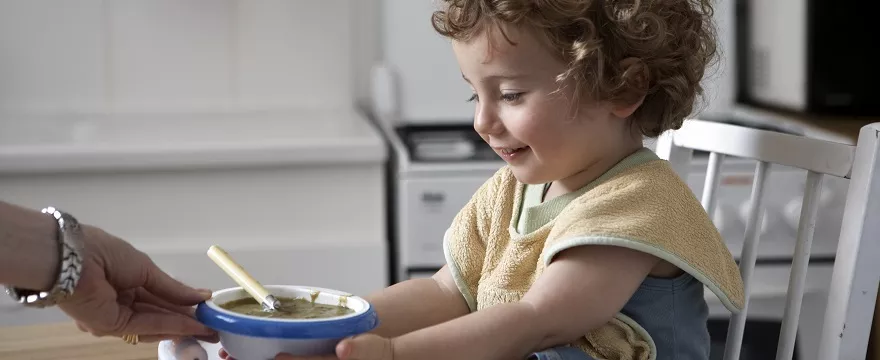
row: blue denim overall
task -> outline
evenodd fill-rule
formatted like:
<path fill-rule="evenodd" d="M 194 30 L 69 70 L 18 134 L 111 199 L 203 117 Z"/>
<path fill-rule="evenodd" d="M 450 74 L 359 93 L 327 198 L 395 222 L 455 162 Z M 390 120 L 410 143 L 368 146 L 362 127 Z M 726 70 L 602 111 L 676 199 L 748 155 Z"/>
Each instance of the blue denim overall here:
<path fill-rule="evenodd" d="M 708 307 L 704 299 L 704 285 L 687 273 L 673 279 L 647 278 L 621 311 L 642 326 L 652 337 L 657 349 L 657 360 L 708 360 L 710 352 L 710 339 L 707 327 L 708 315 Z M 532 354 L 528 359 L 533 360 L 597 360 L 574 347 L 562 346 Z"/>

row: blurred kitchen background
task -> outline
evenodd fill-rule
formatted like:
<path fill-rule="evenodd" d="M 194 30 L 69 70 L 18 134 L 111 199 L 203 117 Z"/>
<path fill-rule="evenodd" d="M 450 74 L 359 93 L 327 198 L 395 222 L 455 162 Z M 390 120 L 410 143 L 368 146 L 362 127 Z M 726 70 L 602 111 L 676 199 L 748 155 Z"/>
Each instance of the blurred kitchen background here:
<path fill-rule="evenodd" d="M 363 295 L 403 279 L 428 276 L 444 264 L 441 235 L 470 194 L 503 164 L 473 132 L 470 90 L 462 80 L 447 41 L 435 34 L 430 24 L 433 0 L 0 0 L 0 200 L 36 208 L 52 204 L 135 244 L 175 277 L 195 286 L 218 289 L 235 285 L 204 254 L 212 243 L 222 246 L 261 282 L 321 286 Z M 868 52 L 877 45 L 864 14 L 874 13 L 858 6 L 803 0 L 720 0 L 715 5 L 723 58 L 704 81 L 709 94 L 696 116 L 851 143 L 860 124 L 876 121 L 878 70 L 870 67 Z M 758 267 L 742 355 L 755 360 L 776 350 L 803 179 L 802 172 L 776 167 L 769 179 Z M 797 358 L 810 360 L 822 317 L 847 181 L 831 178 L 825 184 L 807 286 Z M 718 210 L 712 216 L 736 255 L 740 251 L 753 163 L 744 159 L 725 162 Z M 66 320 L 58 310 L 23 310 L 4 298 L 0 302 L 0 326 L 45 323 Z M 713 297 L 712 337 L 721 342 L 727 327 L 724 311 Z M 703 184 L 701 174 L 687 180 L 698 194 Z M 696 156 L 694 168 L 706 167 L 706 157 Z"/>

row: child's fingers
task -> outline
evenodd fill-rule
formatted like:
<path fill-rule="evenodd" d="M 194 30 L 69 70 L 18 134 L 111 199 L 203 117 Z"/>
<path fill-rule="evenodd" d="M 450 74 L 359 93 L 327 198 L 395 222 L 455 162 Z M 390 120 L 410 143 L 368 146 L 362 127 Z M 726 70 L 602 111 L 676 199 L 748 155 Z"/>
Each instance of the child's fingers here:
<path fill-rule="evenodd" d="M 351 339 L 344 339 L 337 344 L 336 351 L 337 356 L 341 359 L 350 359 L 352 352 L 353 345 Z"/>
<path fill-rule="evenodd" d="M 337 344 L 336 353 L 340 360 L 389 360 L 393 358 L 391 340 L 372 334 L 365 334 L 344 340 Z"/>

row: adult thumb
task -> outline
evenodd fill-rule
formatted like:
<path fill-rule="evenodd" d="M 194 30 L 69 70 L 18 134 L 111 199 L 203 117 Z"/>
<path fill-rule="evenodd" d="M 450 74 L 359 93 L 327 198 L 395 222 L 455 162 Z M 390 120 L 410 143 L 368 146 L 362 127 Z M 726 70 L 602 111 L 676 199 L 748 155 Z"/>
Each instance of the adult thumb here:
<path fill-rule="evenodd" d="M 202 289 L 195 289 L 184 284 L 173 278 L 168 274 L 163 271 L 151 261 L 147 264 L 146 275 L 146 280 L 143 286 L 149 292 L 173 304 L 187 306 L 194 305 L 211 298 L 212 294 L 210 290 Z"/>

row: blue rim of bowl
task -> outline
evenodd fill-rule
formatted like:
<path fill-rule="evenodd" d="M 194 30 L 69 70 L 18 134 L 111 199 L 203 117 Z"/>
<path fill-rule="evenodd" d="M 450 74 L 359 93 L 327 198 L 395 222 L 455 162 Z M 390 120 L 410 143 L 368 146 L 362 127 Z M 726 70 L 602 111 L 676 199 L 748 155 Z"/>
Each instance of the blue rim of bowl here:
<path fill-rule="evenodd" d="M 298 339 L 327 339 L 342 338 L 365 333 L 375 328 L 378 324 L 378 317 L 370 303 L 365 301 L 368 309 L 356 315 L 337 318 L 286 321 L 282 319 L 269 319 L 236 314 L 229 311 L 219 309 L 217 305 L 212 306 L 205 302 L 199 303 L 196 309 L 196 319 L 206 326 L 215 330 L 241 335 L 265 338 Z"/>

